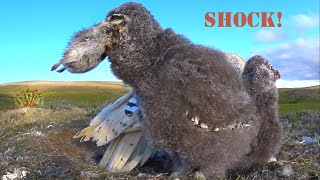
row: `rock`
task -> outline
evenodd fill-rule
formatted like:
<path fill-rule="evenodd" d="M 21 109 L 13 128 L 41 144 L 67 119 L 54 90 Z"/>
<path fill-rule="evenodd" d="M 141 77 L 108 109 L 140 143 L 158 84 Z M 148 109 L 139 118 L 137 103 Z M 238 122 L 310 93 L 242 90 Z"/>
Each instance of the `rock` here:
<path fill-rule="evenodd" d="M 313 143 L 313 138 L 304 136 L 303 135 L 302 139 L 304 142 L 309 143 Z"/>
<path fill-rule="evenodd" d="M 28 133 L 23 133 L 23 135 L 36 136 L 43 136 L 45 135 L 41 132 L 37 131 L 35 131 L 35 130 Z"/>
<path fill-rule="evenodd" d="M 2 180 L 7 180 L 20 179 L 24 178 L 28 172 L 28 171 L 23 170 L 20 168 L 15 168 L 14 172 L 13 173 L 7 172 L 7 174 L 2 176 Z"/>
<path fill-rule="evenodd" d="M 49 166 L 47 166 L 44 172 L 45 175 L 49 175 L 50 174 L 54 171 L 53 167 Z"/>
<path fill-rule="evenodd" d="M 18 156 L 16 159 L 16 161 L 24 160 L 23 159 L 23 157 L 22 156 Z"/>
<path fill-rule="evenodd" d="M 145 176 L 145 173 L 141 173 L 141 172 L 136 176 L 139 178 L 141 178 Z"/>
<path fill-rule="evenodd" d="M 2 153 L 0 153 L 0 166 L 4 160 L 4 155 L 3 157 Z"/>
<path fill-rule="evenodd" d="M 273 156 L 269 159 L 268 163 L 272 162 L 276 162 L 278 160 Z"/>
<path fill-rule="evenodd" d="M 4 157 L 8 156 L 12 156 L 13 153 L 15 149 L 15 147 L 11 147 L 13 148 L 9 148 L 5 151 L 3 155 Z"/>
<path fill-rule="evenodd" d="M 202 173 L 198 172 L 197 171 L 194 175 L 194 179 L 197 180 L 206 180 L 206 178 Z"/>
<path fill-rule="evenodd" d="M 53 126 L 55 125 L 51 125 L 51 124 L 47 126 L 48 129 L 51 128 L 55 127 Z"/>
<path fill-rule="evenodd" d="M 8 148 L 3 154 L 3 161 L 9 161 L 7 162 L 14 161 L 14 158 L 12 157 L 15 150 L 15 147 L 11 147 L 13 148 Z"/>
<path fill-rule="evenodd" d="M 283 168 L 282 175 L 286 176 L 290 176 L 293 175 L 294 172 L 291 165 L 287 165 Z"/>
<path fill-rule="evenodd" d="M 92 179 L 93 178 L 97 178 L 98 176 L 98 174 L 93 172 L 87 171 L 81 171 L 81 177 L 84 178 Z"/>

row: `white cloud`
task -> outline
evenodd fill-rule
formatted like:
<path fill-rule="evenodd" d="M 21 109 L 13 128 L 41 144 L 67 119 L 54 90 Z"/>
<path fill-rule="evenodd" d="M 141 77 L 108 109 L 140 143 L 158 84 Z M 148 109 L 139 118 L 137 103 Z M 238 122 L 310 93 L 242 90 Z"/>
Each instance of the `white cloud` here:
<path fill-rule="evenodd" d="M 316 13 L 311 13 L 307 14 L 298 14 L 293 16 L 289 19 L 288 24 L 292 29 L 291 30 L 297 33 L 298 32 L 304 32 L 305 30 L 319 27 L 319 15 Z M 283 40 L 288 35 L 280 28 L 276 28 L 274 29 L 268 30 L 262 29 L 264 30 L 259 30 L 254 36 L 254 42 L 257 43 L 264 43 L 275 42 Z"/>
<path fill-rule="evenodd" d="M 254 41 L 258 43 L 262 43 L 278 41 L 283 39 L 285 35 L 282 32 L 274 30 L 261 30 L 259 31 L 255 34 Z"/>
<path fill-rule="evenodd" d="M 320 84 L 319 80 L 291 80 L 293 81 L 287 80 L 281 80 L 281 79 L 276 82 L 276 86 L 279 88 L 294 88 L 307 87 L 320 85 Z"/>
<path fill-rule="evenodd" d="M 309 39 L 299 38 L 297 40 L 277 46 L 276 47 L 263 49 L 254 53 L 254 54 L 258 54 L 263 56 L 269 60 L 279 71 L 281 74 L 281 78 L 285 80 L 318 80 L 319 78 L 319 39 L 315 38 L 316 39 Z"/>
<path fill-rule="evenodd" d="M 295 26 L 300 29 L 304 29 L 313 28 L 319 26 L 319 15 L 313 14 L 299 14 L 292 17 L 292 20 Z"/>

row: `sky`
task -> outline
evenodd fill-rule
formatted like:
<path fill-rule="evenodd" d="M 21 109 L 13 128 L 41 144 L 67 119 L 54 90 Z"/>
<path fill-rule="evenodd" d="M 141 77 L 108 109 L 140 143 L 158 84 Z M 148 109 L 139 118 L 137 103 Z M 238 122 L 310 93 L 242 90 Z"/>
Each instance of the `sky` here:
<path fill-rule="evenodd" d="M 319 0 L 310 0 L 306 1 L 298 0 L 191 0 L 160 1 L 143 0 L 134 2 L 142 3 L 154 16 L 163 28 L 172 28 L 175 32 L 183 35 L 193 42 L 222 50 L 235 53 L 247 60 L 254 55 L 259 54 L 267 58 L 280 72 L 282 77 L 277 83 L 277 87 L 301 87 L 319 85 Z M 57 0 L 53 1 L 45 0 L 0 0 L 0 18 L 1 22 L 0 35 L 0 83 L 39 80 L 62 81 L 120 81 L 112 73 L 107 58 L 96 69 L 84 74 L 73 74 L 66 72 L 60 74 L 50 71 L 51 66 L 59 60 L 71 36 L 77 31 L 102 21 L 107 13 L 114 8 L 126 2 L 122 0 Z M 281 27 L 251 27 L 247 25 L 241 28 L 234 26 L 229 28 L 216 26 L 209 28 L 204 26 L 205 20 L 204 16 L 208 12 L 232 12 L 232 16 L 237 12 L 248 14 L 252 12 L 282 12 Z"/>

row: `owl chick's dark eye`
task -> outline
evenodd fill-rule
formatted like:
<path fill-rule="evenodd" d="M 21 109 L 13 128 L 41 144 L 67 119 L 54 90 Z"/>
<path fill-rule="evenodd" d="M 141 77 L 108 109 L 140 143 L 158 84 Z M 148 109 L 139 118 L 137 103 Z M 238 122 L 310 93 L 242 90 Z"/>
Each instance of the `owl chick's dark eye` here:
<path fill-rule="evenodd" d="M 124 20 L 124 16 L 120 14 L 114 14 L 110 17 L 110 21 L 120 20 Z"/>
<path fill-rule="evenodd" d="M 274 69 L 272 65 L 271 65 L 269 61 L 264 61 L 265 65 L 270 69 L 273 70 Z"/>
<path fill-rule="evenodd" d="M 122 14 L 115 14 L 111 15 L 108 19 L 112 24 L 123 24 L 125 21 L 125 16 Z"/>
<path fill-rule="evenodd" d="M 271 71 L 274 75 L 276 78 L 276 79 L 280 79 L 281 76 L 278 70 L 271 65 L 269 61 L 265 61 L 265 65 L 267 66 L 270 71 L 271 69 Z"/>
<path fill-rule="evenodd" d="M 111 29 L 110 28 L 106 28 L 105 30 L 104 28 L 104 33 L 108 35 L 111 31 Z"/>

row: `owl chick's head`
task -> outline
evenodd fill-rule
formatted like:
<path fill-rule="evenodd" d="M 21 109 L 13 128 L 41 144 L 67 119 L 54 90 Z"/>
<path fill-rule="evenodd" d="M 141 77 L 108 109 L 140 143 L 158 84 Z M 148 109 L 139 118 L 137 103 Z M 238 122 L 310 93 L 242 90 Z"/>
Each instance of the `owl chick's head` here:
<path fill-rule="evenodd" d="M 147 72 L 154 63 L 154 59 L 149 56 L 159 53 L 159 49 L 155 48 L 157 43 L 155 39 L 163 30 L 159 23 L 155 20 L 149 11 L 139 3 L 129 2 L 114 9 L 108 13 L 104 21 L 110 23 L 119 33 L 119 41 L 118 46 L 108 53 L 108 58 L 111 63 L 111 68 L 114 74 L 119 78 L 123 80 L 129 84 L 133 86 L 138 79 L 140 80 L 143 75 Z"/>
<path fill-rule="evenodd" d="M 63 54 L 63 58 L 53 65 L 51 70 L 56 70 L 60 65 L 64 66 L 56 72 L 62 72 L 66 70 L 73 73 L 83 73 L 89 71 L 99 65 L 106 57 L 119 56 L 119 58 L 109 58 L 112 64 L 113 70 L 117 71 L 117 68 L 128 68 L 124 66 L 131 66 L 137 68 L 141 67 L 146 64 L 150 64 L 150 59 L 144 59 L 133 54 L 137 52 L 140 53 L 151 53 L 144 49 L 150 45 L 149 41 L 155 37 L 162 29 L 147 9 L 140 4 L 130 2 L 122 5 L 109 12 L 103 21 L 87 29 L 77 32 L 71 40 L 68 46 Z"/>
<path fill-rule="evenodd" d="M 247 88 L 248 89 L 255 92 L 262 92 L 266 91 L 275 86 L 275 81 L 281 78 L 279 71 L 272 66 L 269 61 L 258 55 L 251 58 L 247 61 L 243 71 L 242 78 Z"/>
<path fill-rule="evenodd" d="M 109 23 L 102 22 L 91 27 L 92 28 L 85 29 L 76 33 L 71 39 L 64 53 L 63 54 L 63 58 L 54 65 L 51 70 L 56 70 L 60 65 L 64 66 L 56 72 L 62 72 L 67 69 L 69 72 L 76 73 L 83 73 L 91 70 L 100 64 L 107 56 L 107 52 L 111 50 L 112 46 L 117 43 L 116 42 L 118 34 L 117 30 Z"/>

